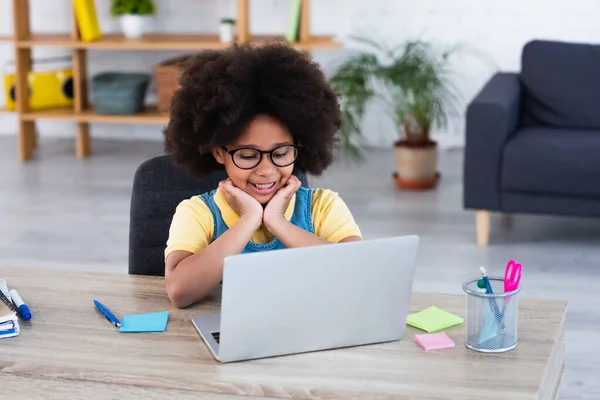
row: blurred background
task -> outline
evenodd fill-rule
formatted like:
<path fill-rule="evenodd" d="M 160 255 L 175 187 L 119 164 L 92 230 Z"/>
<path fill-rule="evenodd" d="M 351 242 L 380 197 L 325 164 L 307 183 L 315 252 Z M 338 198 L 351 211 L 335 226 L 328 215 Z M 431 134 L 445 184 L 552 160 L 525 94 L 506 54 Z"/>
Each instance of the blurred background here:
<path fill-rule="evenodd" d="M 53 268 L 128 273 L 131 200 L 135 170 L 146 160 L 162 155 L 162 127 L 168 119 L 168 103 L 181 70 L 178 62 L 202 48 L 221 48 L 238 39 L 261 43 L 274 37 L 288 41 L 319 63 L 341 97 L 346 117 L 339 158 L 322 177 L 310 177 L 310 184 L 337 190 L 355 215 L 366 239 L 415 233 L 422 236 L 414 290 L 462 293 L 462 283 L 485 265 L 489 273 L 501 275 L 508 260 L 516 259 L 524 264 L 524 296 L 568 299 L 570 305 L 568 317 L 567 366 L 560 398 L 600 398 L 600 384 L 590 378 L 600 352 L 584 344 L 600 327 L 600 297 L 595 295 L 600 255 L 600 112 L 600 57 L 599 2 L 594 0 L 499 1 L 313 0 L 304 11 L 296 0 L 251 0 L 61 1 L 31 0 L 15 11 L 10 1 L 0 3 L 0 64 L 3 68 L 3 95 L 0 101 L 0 266 Z M 18 80 L 30 79 L 30 105 L 17 106 L 14 89 Z M 35 78 L 28 77 L 30 55 Z M 75 18 L 72 3 L 81 7 Z"/>

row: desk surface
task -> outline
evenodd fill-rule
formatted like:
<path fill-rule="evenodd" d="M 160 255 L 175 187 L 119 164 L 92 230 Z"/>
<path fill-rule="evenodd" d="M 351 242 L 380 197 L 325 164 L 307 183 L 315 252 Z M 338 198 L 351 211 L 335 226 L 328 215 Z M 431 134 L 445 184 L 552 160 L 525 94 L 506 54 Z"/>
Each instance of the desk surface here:
<path fill-rule="evenodd" d="M 226 364 L 222 364 L 214 359 L 189 320 L 192 315 L 219 310 L 218 292 L 205 302 L 183 310 L 172 307 L 167 297 L 163 278 L 34 269 L 0 268 L 0 277 L 6 280 L 9 287 L 17 289 L 32 310 L 33 318 L 30 323 L 22 322 L 19 337 L 0 339 L 0 386 L 3 394 L 19 394 L 26 398 L 162 398 L 229 399 L 296 398 L 318 399 L 451 398 L 517 399 L 552 398 L 556 395 L 564 364 L 564 320 L 567 302 L 555 300 L 520 299 L 519 346 L 509 353 L 485 355 L 469 350 L 464 346 L 464 325 L 446 329 L 447 334 L 456 342 L 456 348 L 426 352 L 414 343 L 414 334 L 422 332 L 409 326 L 405 339 L 395 342 Z M 120 333 L 95 311 L 92 299 L 99 299 L 121 319 L 123 314 L 169 310 L 169 323 L 165 333 Z M 410 309 L 414 312 L 435 305 L 461 316 L 465 311 L 464 296 L 414 293 Z"/>

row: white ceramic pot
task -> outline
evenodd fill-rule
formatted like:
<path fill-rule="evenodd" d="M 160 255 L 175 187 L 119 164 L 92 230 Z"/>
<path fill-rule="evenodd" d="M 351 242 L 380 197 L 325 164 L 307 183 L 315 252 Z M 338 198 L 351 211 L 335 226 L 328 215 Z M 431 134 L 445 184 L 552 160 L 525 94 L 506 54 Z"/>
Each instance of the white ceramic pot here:
<path fill-rule="evenodd" d="M 137 15 L 122 15 L 120 18 L 120 23 L 125 37 L 133 39 L 140 38 L 147 32 L 149 23 L 149 17 L 145 16 Z"/>
<path fill-rule="evenodd" d="M 235 25 L 230 23 L 221 23 L 219 29 L 219 33 L 220 41 L 223 43 L 230 43 L 234 41 L 235 31 Z"/>

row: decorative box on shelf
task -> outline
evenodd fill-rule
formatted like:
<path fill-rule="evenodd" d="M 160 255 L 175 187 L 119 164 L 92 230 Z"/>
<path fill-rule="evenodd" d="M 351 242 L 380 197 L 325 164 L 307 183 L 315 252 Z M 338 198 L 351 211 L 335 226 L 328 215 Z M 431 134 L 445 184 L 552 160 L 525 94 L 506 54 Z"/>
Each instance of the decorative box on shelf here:
<path fill-rule="evenodd" d="M 179 87 L 179 79 L 185 67 L 186 62 L 193 56 L 189 54 L 166 60 L 155 67 L 155 78 L 157 90 L 158 108 L 158 112 L 167 112 L 170 110 L 171 100 L 174 94 Z"/>

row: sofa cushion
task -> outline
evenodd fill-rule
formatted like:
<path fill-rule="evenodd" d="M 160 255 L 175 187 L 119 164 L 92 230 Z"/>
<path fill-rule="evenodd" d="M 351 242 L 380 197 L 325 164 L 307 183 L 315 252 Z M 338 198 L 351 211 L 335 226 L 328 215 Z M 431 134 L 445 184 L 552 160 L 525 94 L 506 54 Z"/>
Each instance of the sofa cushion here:
<path fill-rule="evenodd" d="M 522 52 L 521 81 L 523 86 L 522 111 L 522 124 L 527 126 L 540 125 L 568 128 L 577 128 L 600 129 L 600 113 L 598 109 L 600 102 L 600 45 L 534 40 L 525 45 Z"/>
<path fill-rule="evenodd" d="M 594 197 L 600 197 L 600 131 L 582 130 L 568 130 L 552 128 L 541 128 L 521 128 L 506 144 L 503 151 L 501 174 L 501 186 L 503 191 L 535 194 Z"/>

